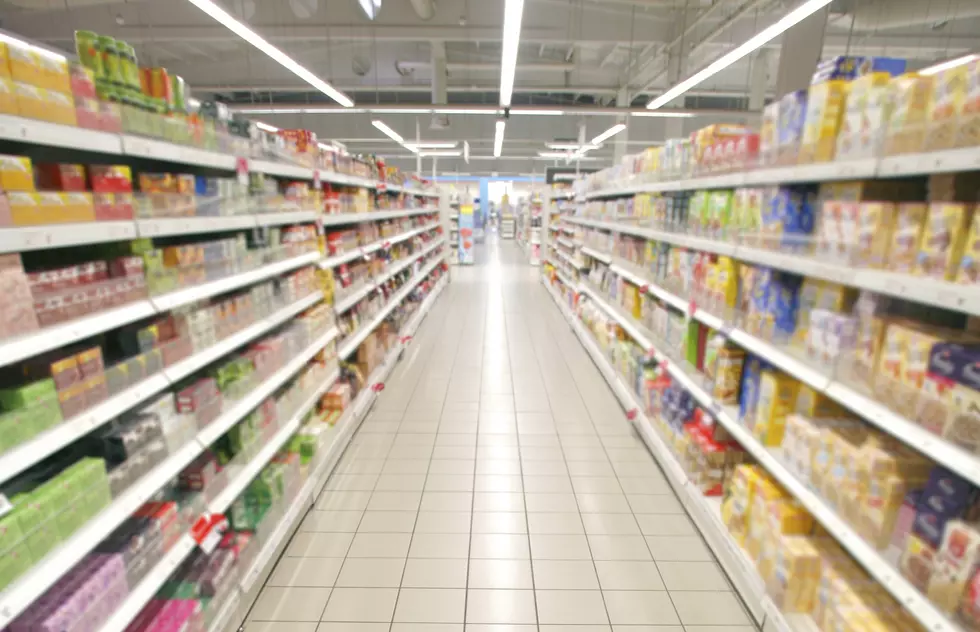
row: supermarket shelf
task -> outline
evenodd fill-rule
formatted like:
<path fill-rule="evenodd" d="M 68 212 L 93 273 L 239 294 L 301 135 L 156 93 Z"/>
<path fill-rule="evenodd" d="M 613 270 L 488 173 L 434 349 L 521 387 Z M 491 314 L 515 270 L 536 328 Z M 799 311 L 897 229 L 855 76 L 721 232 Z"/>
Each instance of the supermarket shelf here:
<path fill-rule="evenodd" d="M 123 603 L 115 610 L 113 614 L 100 628 L 100 632 L 123 632 L 129 624 L 140 612 L 147 603 L 152 599 L 167 580 L 197 546 L 191 535 L 185 534 L 178 541 L 143 578 L 137 586 L 131 590 Z"/>
<path fill-rule="evenodd" d="M 164 374 L 172 383 L 176 383 L 187 376 L 208 365 L 220 357 L 250 341 L 260 335 L 273 329 L 291 319 L 297 314 L 318 303 L 322 298 L 322 293 L 315 292 L 281 309 L 261 320 L 209 347 L 165 369 Z"/>
<path fill-rule="evenodd" d="M 212 513 L 223 513 L 298 429 L 307 412 L 315 405 L 319 398 L 339 377 L 339 371 L 335 371 L 297 410 L 291 419 L 279 429 L 256 456 L 234 476 L 229 484 L 209 505 L 208 510 Z M 196 545 L 190 535 L 185 535 L 149 572 L 110 619 L 101 626 L 100 632 L 122 632 L 156 593 L 173 572 L 194 549 Z M 300 367 L 314 354 L 305 357 Z"/>
<path fill-rule="evenodd" d="M 321 350 L 332 340 L 338 336 L 339 331 L 335 326 L 331 328 L 294 357 L 284 366 L 268 377 L 258 386 L 250 390 L 246 396 L 236 402 L 197 434 L 197 441 L 206 449 L 275 392 L 280 387 L 295 375 Z"/>
<path fill-rule="evenodd" d="M 351 334 L 338 350 L 338 355 L 341 360 L 346 360 L 378 325 L 386 318 L 389 313 L 403 301 L 407 295 L 440 264 L 442 258 L 437 258 L 419 272 L 392 298 L 388 302 L 371 321 L 359 328 L 356 333 Z"/>
<path fill-rule="evenodd" d="M 646 193 L 798 183 L 838 181 L 842 180 L 915 176 L 975 170 L 980 169 L 980 148 L 974 147 L 878 158 L 872 158 L 759 169 L 735 173 L 650 182 L 629 183 L 586 193 L 585 199 L 628 196 L 638 193 Z"/>
<path fill-rule="evenodd" d="M 322 259 L 318 262 L 318 266 L 322 269 L 328 269 L 355 259 L 366 256 L 371 253 L 386 247 L 392 245 L 402 242 L 424 232 L 440 227 L 440 223 L 436 221 L 389 238 L 384 238 L 367 245 L 361 247 L 356 250 L 335 255 Z"/>
<path fill-rule="evenodd" d="M 138 229 L 133 221 L 105 221 L 103 222 L 86 222 L 37 226 L 0 228 L 0 253 L 14 253 L 45 249 L 66 247 L 136 239 Z"/>
<path fill-rule="evenodd" d="M 0 115 L 0 139 L 10 141 L 70 149 L 83 148 L 88 151 L 111 154 L 122 154 L 121 137 L 116 134 L 51 123 L 9 115 Z"/>
<path fill-rule="evenodd" d="M 445 242 L 445 238 L 439 238 L 418 253 L 398 262 L 380 275 L 377 279 L 371 279 L 363 288 L 348 296 L 336 302 L 334 306 L 335 313 L 339 315 L 355 305 L 366 296 L 377 289 L 390 278 L 410 266 L 416 261 L 420 259 Z"/>
<path fill-rule="evenodd" d="M 576 246 L 574 241 L 563 237 L 560 237 L 555 240 L 559 244 L 569 248 L 575 248 Z"/>
<path fill-rule="evenodd" d="M 771 450 L 762 445 L 746 428 L 739 423 L 737 406 L 722 406 L 675 362 L 667 362 L 667 369 L 673 377 L 720 422 L 741 445 L 823 525 L 829 534 L 835 538 L 877 581 L 923 625 L 933 632 L 959 632 L 960 628 L 940 611 L 920 592 L 901 575 L 879 552 L 874 549 L 819 496 L 800 480 L 782 463 L 777 450 Z M 609 309 L 608 313 L 626 328 L 626 321 L 633 321 L 619 310 Z M 635 321 L 629 325 L 636 328 Z M 943 465 L 951 466 L 942 460 Z"/>
<path fill-rule="evenodd" d="M 569 217 L 567 221 L 580 225 L 627 234 L 735 258 L 739 260 L 884 294 L 911 301 L 980 316 L 980 294 L 970 286 L 870 268 L 858 268 L 808 257 L 729 243 L 707 238 L 587 218 Z"/>
<path fill-rule="evenodd" d="M 231 620 L 231 617 L 237 612 L 241 602 L 241 598 L 240 594 L 236 589 L 232 588 L 232 593 L 217 615 L 213 618 L 211 623 L 207 629 L 207 632 L 221 632 L 226 629 Z M 300 505 L 294 505 L 290 511 L 299 511 Z"/>
<path fill-rule="evenodd" d="M 592 248 L 583 246 L 581 250 L 582 253 L 607 264 L 611 263 L 611 257 L 608 255 Z"/>
<path fill-rule="evenodd" d="M 28 358 L 84 339 L 129 323 L 151 316 L 157 312 L 150 300 L 143 299 L 126 305 L 95 313 L 64 323 L 45 328 L 17 337 L 0 341 L 0 366 L 7 366 Z"/>
<path fill-rule="evenodd" d="M 695 319 L 722 333 L 740 346 L 756 355 L 765 358 L 781 369 L 848 408 L 872 424 L 922 453 L 934 461 L 942 464 L 980 486 L 980 460 L 974 455 L 930 432 L 917 423 L 891 410 L 868 395 L 842 381 L 837 380 L 823 370 L 767 341 L 756 336 L 693 304 Z M 643 288 L 645 284 L 650 292 L 681 311 L 687 311 L 693 303 L 667 291 L 646 278 L 625 269 L 622 265 L 614 264 L 612 269 Z"/>
<path fill-rule="evenodd" d="M 565 260 L 571 266 L 576 269 L 584 269 L 588 267 L 582 262 L 577 261 L 574 257 L 556 248 L 554 249 L 558 256 Z"/>
<path fill-rule="evenodd" d="M 178 290 L 159 296 L 150 299 L 157 311 L 164 312 L 206 298 L 212 297 L 280 275 L 284 273 L 316 262 L 320 256 L 318 252 L 312 251 L 292 258 L 267 265 L 257 269 L 237 274 L 200 285 Z"/>
<path fill-rule="evenodd" d="M 54 427 L 32 439 L 0 455 L 0 482 L 6 481 L 24 470 L 84 436 L 90 432 L 171 386 L 184 377 L 284 322 L 320 300 L 320 294 L 312 294 L 235 334 L 163 371 L 152 376 L 80 414 Z"/>
<path fill-rule="evenodd" d="M 231 171 L 236 168 L 236 157 L 230 154 L 215 152 L 176 144 L 165 141 L 124 134 L 121 138 L 122 149 L 121 153 L 129 156 Z"/>
<path fill-rule="evenodd" d="M 0 626 L 6 626 L 129 517 L 164 485 L 174 478 L 202 452 L 201 444 L 191 441 L 154 468 L 113 501 L 110 505 L 31 567 L 29 571 L 6 588 L 0 595 Z"/>
<path fill-rule="evenodd" d="M 321 220 L 324 226 L 343 225 L 411 216 L 438 212 L 438 208 L 428 207 L 423 208 L 394 210 L 360 213 L 348 213 L 332 215 L 322 215 Z"/>
<path fill-rule="evenodd" d="M 278 370 L 244 398 L 235 403 L 217 419 L 198 433 L 195 438 L 151 470 L 72 536 L 63 542 L 27 573 L 0 594 L 0 626 L 5 626 L 26 608 L 160 489 L 178 474 L 217 439 L 287 381 L 338 333 L 336 328 L 332 328 L 284 367 Z"/>
<path fill-rule="evenodd" d="M 149 238 L 174 235 L 206 233 L 249 229 L 257 226 L 255 218 L 250 215 L 230 215 L 232 216 L 157 218 L 136 220 L 137 232 L 139 237 Z"/>
<path fill-rule="evenodd" d="M 668 448 L 643 412 L 644 408 L 638 398 L 622 381 L 588 331 L 549 285 L 544 285 L 569 325 L 604 377 L 625 410 L 636 412 L 634 424 L 663 470 L 671 486 L 733 583 L 756 621 L 762 626 L 766 612 L 764 602 L 768 601 L 762 581 L 752 564 L 731 540 L 720 518 L 720 506 L 716 515 L 710 499 L 705 498 L 699 489 L 691 483 L 685 471 L 674 455 Z M 776 628 L 782 632 L 788 629 Z"/>
<path fill-rule="evenodd" d="M 311 210 L 297 210 L 295 211 L 284 211 L 260 213 L 254 215 L 255 220 L 257 227 L 270 226 L 277 226 L 301 223 L 313 223 L 319 216 L 319 212 Z"/>
<path fill-rule="evenodd" d="M 90 409 L 42 433 L 31 440 L 0 454 L 0 482 L 4 482 L 66 446 L 76 441 L 98 427 L 114 419 L 124 412 L 167 388 L 171 383 L 162 372 L 154 375 Z"/>

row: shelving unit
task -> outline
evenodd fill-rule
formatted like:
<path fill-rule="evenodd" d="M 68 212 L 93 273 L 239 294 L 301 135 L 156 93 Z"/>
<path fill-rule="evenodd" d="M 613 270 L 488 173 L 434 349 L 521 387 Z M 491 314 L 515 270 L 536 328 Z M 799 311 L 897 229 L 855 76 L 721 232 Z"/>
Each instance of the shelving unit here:
<path fill-rule="evenodd" d="M 344 414 L 283 516 L 264 542 L 211 626 L 216 632 L 242 621 L 257 593 L 254 588 L 319 492 L 377 393 L 371 386 L 386 379 L 414 331 L 449 280 L 439 276 L 447 256 L 440 192 L 290 164 L 246 157 L 247 173 L 374 189 L 379 194 L 406 194 L 406 207 L 367 212 L 325 215 L 316 206 L 263 204 L 259 198 L 240 200 L 249 213 L 202 216 L 158 217 L 0 228 L 0 254 L 32 253 L 45 250 L 95 247 L 140 239 L 151 240 L 222 234 L 242 234 L 299 225 L 316 226 L 319 232 L 389 221 L 412 228 L 329 257 L 314 249 L 265 253 L 257 265 L 234 269 L 171 289 L 17 336 L 0 339 L 0 366 L 9 366 L 131 326 L 194 309 L 203 302 L 214 301 L 301 271 L 312 276 L 316 267 L 325 273 L 366 258 L 396 256 L 358 290 L 333 303 L 326 326 L 312 333 L 302 346 L 237 397 L 226 397 L 214 419 L 200 427 L 108 502 L 105 506 L 0 590 L 0 628 L 5 628 L 130 519 L 146 503 L 153 500 L 230 431 L 246 423 L 261 406 L 275 398 L 321 362 L 338 363 L 331 355 L 341 335 L 339 320 L 379 292 L 393 292 L 384 306 L 343 341 L 341 359 L 349 356 L 390 317 L 407 321 L 376 371 Z M 195 345 L 186 355 L 151 370 L 141 379 L 47 429 L 0 452 L 0 486 L 10 498 L 16 517 L 22 478 L 104 428 L 115 427 L 161 395 L 184 388 L 257 341 L 293 326 L 324 301 L 324 293 L 315 289 L 262 312 L 251 322 L 241 323 L 211 344 Z M 241 172 L 241 157 L 125 134 L 113 134 L 0 115 L 0 146 L 6 142 L 44 147 L 53 156 L 82 147 L 121 163 L 143 158 L 191 171 Z M 223 470 L 223 483 L 205 489 L 209 496 L 200 507 L 201 519 L 229 512 L 233 504 L 283 451 L 325 394 L 339 379 L 352 380 L 336 367 L 325 371 L 293 401 L 291 410 L 274 418 L 256 452 L 244 452 Z M 179 523 L 179 537 L 157 555 L 97 630 L 123 632 L 189 558 L 206 553 L 192 524 Z M 181 506 L 184 513 L 198 509 Z"/>

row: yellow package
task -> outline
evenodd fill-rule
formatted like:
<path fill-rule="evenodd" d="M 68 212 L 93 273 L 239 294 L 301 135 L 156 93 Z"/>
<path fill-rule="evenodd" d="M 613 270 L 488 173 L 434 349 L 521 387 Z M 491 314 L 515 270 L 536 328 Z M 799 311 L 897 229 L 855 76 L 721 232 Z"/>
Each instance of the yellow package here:
<path fill-rule="evenodd" d="M 785 419 L 794 408 L 799 386 L 799 382 L 795 378 L 770 370 L 766 370 L 761 373 L 756 417 L 753 433 L 765 446 L 775 447 L 781 444 L 785 428 Z"/>
<path fill-rule="evenodd" d="M 11 78 L 9 59 L 9 51 L 7 43 L 0 41 L 0 78 L 9 79 Z"/>
<path fill-rule="evenodd" d="M 52 90 L 46 90 L 44 94 L 46 114 L 44 120 L 55 123 L 73 126 L 77 125 L 77 118 L 74 101 L 71 95 L 63 92 Z"/>
<path fill-rule="evenodd" d="M 887 126 L 887 107 L 885 107 L 888 84 L 891 78 L 888 73 L 878 72 L 870 72 L 850 82 L 849 89 L 839 131 L 836 156 L 840 160 L 858 159 L 872 157 L 876 152 L 881 131 Z"/>
<path fill-rule="evenodd" d="M 737 304 L 738 294 L 738 262 L 726 256 L 720 256 L 717 263 L 716 282 L 717 293 L 721 301 L 726 307 L 735 308 Z"/>
<path fill-rule="evenodd" d="M 36 86 L 27 83 L 15 81 L 13 85 L 14 93 L 17 104 L 18 114 L 22 117 L 43 120 L 47 120 L 47 98 L 44 90 Z"/>
<path fill-rule="evenodd" d="M 976 208 L 972 214 L 973 218 L 958 269 L 956 277 L 956 282 L 962 284 L 976 284 L 980 283 L 980 218 L 978 218 Z"/>
<path fill-rule="evenodd" d="M 919 252 L 913 274 L 944 280 L 954 280 L 966 243 L 969 225 L 973 211 L 973 206 L 961 203 L 934 202 L 930 204 Z"/>
<path fill-rule="evenodd" d="M 715 378 L 712 394 L 720 403 L 728 405 L 738 403 L 739 388 L 745 356 L 744 350 L 733 346 L 723 345 L 718 350 L 714 365 Z"/>
<path fill-rule="evenodd" d="M 7 46 L 7 55 L 9 62 L 10 78 L 16 82 L 21 82 L 43 88 L 44 78 L 38 54 L 25 44 L 12 41 L 8 41 Z"/>
<path fill-rule="evenodd" d="M 816 601 L 821 569 L 821 558 L 816 548 L 806 536 L 780 536 L 775 556 L 773 568 L 767 587 L 767 591 L 779 609 L 788 613 L 808 613 L 812 611 Z"/>
<path fill-rule="evenodd" d="M 915 263 L 919 253 L 929 208 L 927 204 L 915 202 L 908 202 L 897 205 L 892 244 L 888 257 L 888 268 L 893 271 L 905 273 L 911 273 L 915 267 Z"/>
<path fill-rule="evenodd" d="M 844 416 L 846 413 L 838 403 L 823 393 L 806 384 L 801 384 L 799 390 L 796 401 L 795 411 L 800 414 L 812 419 L 819 419 Z"/>
<path fill-rule="evenodd" d="M 860 506 L 855 524 L 859 532 L 875 549 L 884 550 L 889 546 L 898 516 L 906 495 L 912 489 L 907 480 L 901 476 L 891 475 L 886 477 L 869 479 L 868 491 L 864 496 L 864 501 Z"/>
<path fill-rule="evenodd" d="M 980 60 L 966 64 L 966 94 L 958 128 L 955 144 L 958 147 L 974 147 L 980 144 Z"/>
<path fill-rule="evenodd" d="M 855 249 L 852 253 L 852 261 L 860 265 L 875 268 L 884 267 L 888 260 L 889 249 L 893 239 L 896 217 L 896 204 L 888 202 L 862 202 L 859 206 L 859 211 L 857 216 L 856 237 Z"/>
<path fill-rule="evenodd" d="M 799 156 L 799 163 L 824 162 L 834 159 L 837 142 L 837 136 L 840 126 L 848 91 L 848 81 L 833 80 L 809 87 L 806 112 Z"/>
<path fill-rule="evenodd" d="M 924 149 L 930 151 L 949 149 L 955 145 L 957 130 L 960 123 L 960 117 L 967 95 L 968 67 L 963 65 L 937 73 L 933 78 L 932 104 Z"/>
<path fill-rule="evenodd" d="M 31 192 L 35 191 L 33 168 L 31 159 L 27 157 L 8 155 L 0 155 L 0 189 L 7 191 L 24 191 Z"/>
<path fill-rule="evenodd" d="M 913 72 L 891 79 L 889 90 L 892 107 L 885 144 L 885 155 L 894 155 L 921 151 L 925 141 L 926 125 L 932 102 L 932 77 L 918 75 Z"/>
<path fill-rule="evenodd" d="M 8 77 L 0 77 L 0 114 L 18 115 L 18 106 L 13 83 Z"/>

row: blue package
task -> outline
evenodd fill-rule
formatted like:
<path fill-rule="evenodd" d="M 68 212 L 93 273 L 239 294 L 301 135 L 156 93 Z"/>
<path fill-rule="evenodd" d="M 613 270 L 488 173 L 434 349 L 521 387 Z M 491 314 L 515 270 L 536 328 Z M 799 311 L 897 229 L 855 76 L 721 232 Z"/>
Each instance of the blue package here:
<path fill-rule="evenodd" d="M 906 71 L 907 63 L 905 59 L 881 57 L 837 56 L 819 62 L 811 79 L 811 85 L 833 80 L 851 80 L 864 75 L 875 72 L 883 72 L 893 76 L 901 75 Z"/>
<path fill-rule="evenodd" d="M 779 273 L 770 289 L 769 302 L 770 315 L 773 323 L 773 336 L 776 341 L 785 341 L 792 337 L 795 331 L 799 309 L 800 292 L 803 282 L 803 277 L 787 273 Z"/>
<path fill-rule="evenodd" d="M 215 178 L 204 176 L 195 176 L 195 194 L 199 196 L 218 196 L 218 186 L 217 181 Z"/>
<path fill-rule="evenodd" d="M 799 90 L 784 95 L 780 101 L 779 108 L 779 117 L 777 129 L 777 143 L 780 153 L 787 149 L 792 151 L 794 156 L 802 138 L 806 115 L 807 101 L 807 90 Z"/>
<path fill-rule="evenodd" d="M 786 188 L 781 188 L 772 198 L 770 211 L 775 225 L 781 227 L 781 237 L 780 244 L 782 248 L 792 251 L 805 250 L 809 243 L 809 239 L 813 232 L 815 223 L 816 191 L 811 188 L 803 187 Z"/>
<path fill-rule="evenodd" d="M 753 426 L 755 421 L 755 412 L 758 404 L 759 388 L 763 366 L 761 360 L 755 356 L 749 356 L 745 363 L 743 368 L 739 402 L 739 420 L 742 425 Z"/>

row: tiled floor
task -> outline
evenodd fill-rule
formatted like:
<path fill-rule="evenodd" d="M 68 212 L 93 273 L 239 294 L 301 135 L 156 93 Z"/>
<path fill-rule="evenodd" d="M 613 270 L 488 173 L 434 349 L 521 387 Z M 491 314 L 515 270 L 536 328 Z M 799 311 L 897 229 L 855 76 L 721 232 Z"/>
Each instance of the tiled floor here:
<path fill-rule="evenodd" d="M 435 306 L 311 512 L 304 521 L 251 612 L 246 632 L 463 632 L 644 632 L 751 632 L 755 630 L 725 578 L 603 380 L 512 242 L 486 248 L 485 260 L 472 268 L 456 268 L 454 282 Z"/>

